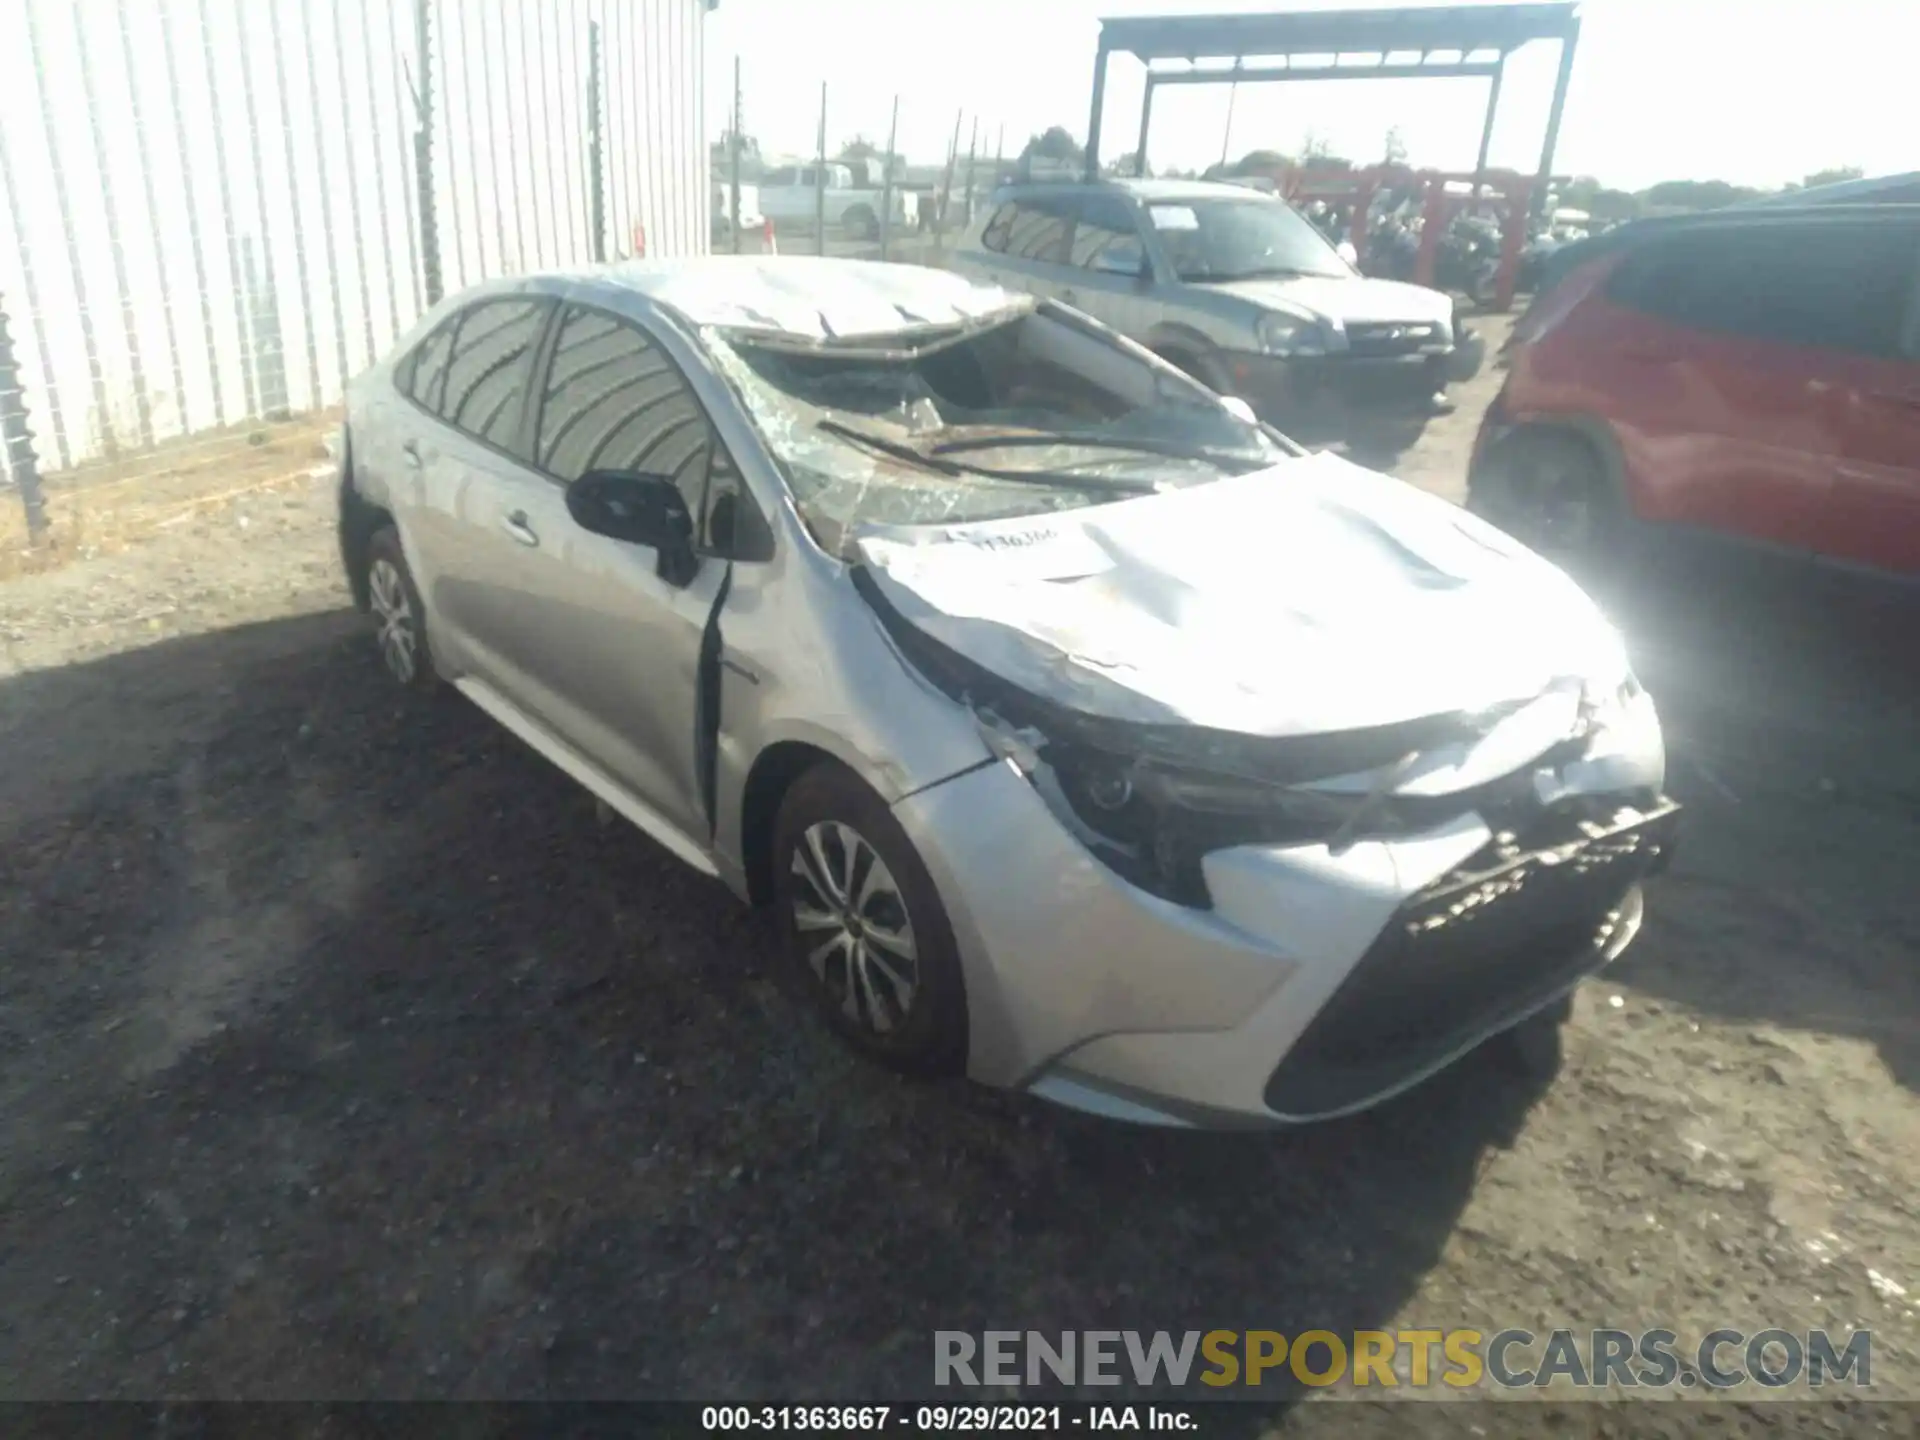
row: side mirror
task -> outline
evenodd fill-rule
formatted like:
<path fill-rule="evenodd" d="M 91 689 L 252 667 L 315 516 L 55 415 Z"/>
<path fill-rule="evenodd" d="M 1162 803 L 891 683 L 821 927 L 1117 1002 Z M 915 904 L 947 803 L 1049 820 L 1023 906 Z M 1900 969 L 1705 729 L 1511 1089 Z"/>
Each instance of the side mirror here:
<path fill-rule="evenodd" d="M 1236 396 L 1221 396 L 1220 400 L 1221 408 L 1238 420 L 1249 425 L 1259 425 L 1258 417 L 1252 406 L 1243 398 Z"/>
<path fill-rule="evenodd" d="M 688 584 L 699 564 L 693 548 L 693 519 L 676 484 L 667 476 L 627 471 L 599 470 L 586 472 L 567 487 L 566 500 L 570 516 L 586 531 L 657 550 L 657 575 L 675 586 Z"/>

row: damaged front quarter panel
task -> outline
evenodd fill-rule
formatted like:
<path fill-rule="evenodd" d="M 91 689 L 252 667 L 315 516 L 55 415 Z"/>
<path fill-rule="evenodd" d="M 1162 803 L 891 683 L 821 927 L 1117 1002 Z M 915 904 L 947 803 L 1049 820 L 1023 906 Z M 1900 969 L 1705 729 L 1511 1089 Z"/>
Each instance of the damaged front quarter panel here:
<path fill-rule="evenodd" d="M 1110 869 L 1148 892 L 1197 908 L 1210 906 L 1202 865 L 1206 855 L 1229 847 L 1319 844 L 1336 854 L 1362 840 L 1405 838 L 1475 815 L 1509 849 L 1546 834 L 1549 819 L 1573 838 L 1626 805 L 1655 806 L 1664 776 L 1658 725 L 1650 700 L 1630 676 L 1602 698 L 1561 683 L 1524 700 L 1329 733 L 1261 737 L 1175 721 L 1153 723 L 1089 713 L 1014 684 L 929 634 L 900 611 L 868 566 L 855 565 L 851 581 L 908 663 L 972 715 L 988 747 L 1024 776 L 1071 833 Z"/>
<path fill-rule="evenodd" d="M 1454 714 L 1344 732 L 1275 738 L 1250 736 L 1179 723 L 1149 724 L 1077 711 L 1008 682 L 924 632 L 893 606 L 867 566 L 854 566 L 851 581 L 908 663 L 973 715 L 987 746 L 1033 784 L 1056 816 L 1098 858 L 1134 885 L 1191 906 L 1208 905 L 1200 862 L 1209 852 L 1239 844 L 1341 842 L 1406 832 L 1410 824 L 1432 825 L 1471 807 L 1470 798 L 1421 806 L 1416 817 L 1403 801 L 1316 791 L 1307 782 L 1403 766 L 1410 757 L 1469 739 L 1484 728 L 1485 718 Z"/>

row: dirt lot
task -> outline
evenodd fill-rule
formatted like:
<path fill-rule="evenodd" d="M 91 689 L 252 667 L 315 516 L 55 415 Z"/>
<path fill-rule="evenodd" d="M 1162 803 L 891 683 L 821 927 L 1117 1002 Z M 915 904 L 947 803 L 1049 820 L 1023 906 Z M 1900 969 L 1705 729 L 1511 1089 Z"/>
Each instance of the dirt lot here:
<path fill-rule="evenodd" d="M 1561 1075 L 1529 1088 L 1481 1056 L 1372 1116 L 1280 1135 L 1179 1135 L 1112 1128 L 972 1086 L 907 1084 L 847 1056 L 795 1003 L 758 919 L 627 829 L 597 824 L 591 801 L 456 699 L 422 717 L 386 690 L 336 573 L 326 483 L 311 479 L 203 508 L 138 545 L 0 586 L 0 1396 L 902 1398 L 926 1393 L 936 1328 L 1512 1326 L 1873 1327 L 1877 1391 L 1920 1396 L 1920 977 L 1920 733 L 1911 612 L 1686 574 L 1632 587 L 1625 620 L 1671 729 L 1671 788 L 1690 808 L 1676 869 L 1658 885 L 1645 935 L 1611 975 L 1580 992 Z M 1488 375 L 1397 464 L 1410 479 L 1455 495 Z M 1329 1424 L 1327 1406 L 1303 1405 L 1289 1427 Z"/>

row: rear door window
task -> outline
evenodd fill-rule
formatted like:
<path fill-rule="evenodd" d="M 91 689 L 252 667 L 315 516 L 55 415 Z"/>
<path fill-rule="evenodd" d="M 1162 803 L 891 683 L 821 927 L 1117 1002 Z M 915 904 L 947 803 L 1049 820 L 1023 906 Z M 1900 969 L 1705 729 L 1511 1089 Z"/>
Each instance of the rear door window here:
<path fill-rule="evenodd" d="M 1068 261 L 1078 267 L 1113 272 L 1139 273 L 1144 263 L 1145 253 L 1132 206 L 1112 195 L 1090 194 L 1077 198 Z"/>
<path fill-rule="evenodd" d="M 1067 263 L 1070 216 L 1066 203 L 1043 198 L 1011 202 L 1003 207 L 983 233 L 982 242 L 986 248 L 1013 258 L 1057 264 Z"/>
<path fill-rule="evenodd" d="M 1724 335 L 1878 355 L 1897 354 L 1920 246 L 1914 227 L 1879 223 L 1858 225 L 1816 224 L 1702 230 L 1658 241 L 1623 262 L 1607 285 L 1612 301 L 1684 326 Z"/>
<path fill-rule="evenodd" d="M 437 411 L 457 428 L 500 449 L 519 454 L 518 444 L 530 369 L 550 302 L 516 297 L 482 302 L 463 311 L 447 368 L 444 397 Z"/>

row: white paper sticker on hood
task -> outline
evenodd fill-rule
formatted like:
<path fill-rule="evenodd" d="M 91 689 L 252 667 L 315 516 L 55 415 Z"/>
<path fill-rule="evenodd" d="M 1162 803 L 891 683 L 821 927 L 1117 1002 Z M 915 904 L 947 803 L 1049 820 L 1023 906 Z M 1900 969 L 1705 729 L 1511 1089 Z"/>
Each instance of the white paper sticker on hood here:
<path fill-rule="evenodd" d="M 867 532 L 858 545 L 887 601 L 927 634 L 1018 686 L 1077 710 L 1145 723 L 1185 723 L 1273 736 L 1345 730 L 1488 706 L 1541 693 L 1557 678 L 1585 673 L 1614 637 L 1589 600 L 1561 572 L 1455 506 L 1329 455 L 1315 455 L 1206 485 L 1038 518 Z"/>

